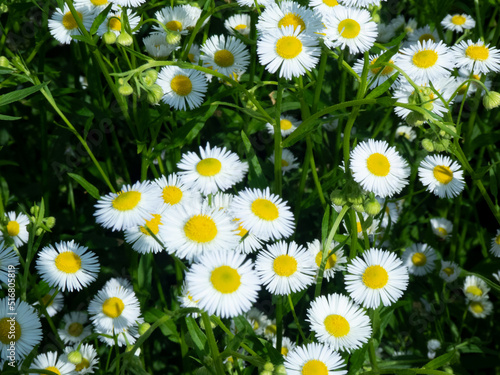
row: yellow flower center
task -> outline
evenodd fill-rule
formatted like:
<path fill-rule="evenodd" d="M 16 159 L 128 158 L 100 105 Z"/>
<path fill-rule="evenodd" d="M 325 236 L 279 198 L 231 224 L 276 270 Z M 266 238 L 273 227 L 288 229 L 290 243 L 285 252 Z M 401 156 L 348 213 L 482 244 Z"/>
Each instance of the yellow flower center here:
<path fill-rule="evenodd" d="M 438 59 L 438 55 L 435 51 L 431 50 L 423 50 L 414 54 L 413 58 L 412 59 L 414 65 L 420 68 L 425 69 L 429 68 L 433 66 L 434 66 Z"/>
<path fill-rule="evenodd" d="M 71 251 L 67 251 L 59 254 L 55 260 L 55 264 L 58 269 L 65 273 L 72 274 L 76 272 L 81 269 L 81 259 L 78 255 Z"/>
<path fill-rule="evenodd" d="M 214 61 L 218 66 L 223 67 L 229 67 L 233 65 L 234 63 L 234 55 L 229 50 L 223 49 L 216 52 L 215 51 L 214 57 Z"/>
<path fill-rule="evenodd" d="M 483 61 L 488 59 L 489 55 L 489 49 L 483 45 L 472 45 L 468 47 L 467 46 L 466 53 L 465 51 L 466 56 L 474 60 L 478 60 Z"/>
<path fill-rule="evenodd" d="M 483 292 L 479 287 L 472 285 L 468 287 L 467 286 L 466 292 L 474 295 L 475 296 L 482 296 L 483 294 Z"/>
<path fill-rule="evenodd" d="M 163 189 L 162 193 L 164 202 L 171 205 L 175 205 L 175 204 L 179 203 L 183 196 L 183 193 L 181 189 L 180 189 L 176 186 L 167 186 Z"/>
<path fill-rule="evenodd" d="M 72 30 L 77 28 L 79 26 L 78 25 L 75 19 L 71 13 L 72 12 L 68 12 L 64 14 L 62 22 L 64 28 L 66 28 L 68 30 Z M 83 17 L 81 13 L 77 11 L 77 14 L 82 21 Z"/>
<path fill-rule="evenodd" d="M 112 204 L 113 208 L 120 211 L 127 211 L 133 209 L 137 206 L 141 199 L 141 193 L 136 191 L 129 191 L 127 192 L 119 192 L 117 197 L 113 199 Z"/>
<path fill-rule="evenodd" d="M 442 236 L 447 236 L 448 234 L 448 233 L 445 228 L 441 227 L 438 227 L 437 230 Z"/>
<path fill-rule="evenodd" d="M 109 2 L 106 0 L 90 0 L 93 5 L 96 6 L 101 6 L 106 4 Z"/>
<path fill-rule="evenodd" d="M 109 24 L 109 28 L 112 30 L 117 31 L 121 31 L 122 26 L 121 24 L 120 17 L 118 16 L 112 16 L 114 17 L 110 19 Z"/>
<path fill-rule="evenodd" d="M 293 126 L 291 121 L 286 119 L 281 119 L 280 122 L 280 129 L 283 130 L 290 130 L 292 127 Z"/>
<path fill-rule="evenodd" d="M 434 42 L 436 41 L 435 37 L 431 34 L 422 34 L 419 38 L 418 40 L 422 43 L 426 41 L 430 41 Z"/>
<path fill-rule="evenodd" d="M 282 168 L 285 167 L 289 166 L 289 164 L 286 160 L 282 159 L 281 162 L 281 166 Z"/>
<path fill-rule="evenodd" d="M 151 232 L 155 235 L 157 235 L 159 231 L 159 225 L 163 225 L 161 222 L 161 215 L 157 214 L 153 214 L 153 219 L 149 220 L 147 220 L 145 226 L 140 226 L 140 231 L 146 235 L 150 236 L 150 234 L 146 228 L 146 226 L 148 227 Z"/>
<path fill-rule="evenodd" d="M 217 175 L 220 171 L 222 166 L 220 161 L 218 159 L 214 158 L 207 158 L 202 160 L 198 163 L 196 167 L 197 171 L 200 175 L 208 177 Z"/>
<path fill-rule="evenodd" d="M 238 233 L 237 233 L 240 237 L 244 237 L 248 232 L 248 230 L 243 227 L 241 222 L 239 218 L 237 218 L 232 221 L 236 221 L 239 225 L 237 229 Z"/>
<path fill-rule="evenodd" d="M 450 267 L 447 267 L 443 269 L 443 272 L 447 274 L 447 276 L 451 276 L 454 272 L 454 269 Z"/>
<path fill-rule="evenodd" d="M 439 165 L 433 168 L 433 174 L 437 181 L 441 183 L 446 185 L 452 181 L 453 177 L 453 173 L 449 167 L 443 165 Z"/>
<path fill-rule="evenodd" d="M 85 358 L 82 358 L 82 360 L 77 366 L 76 364 L 75 370 L 78 372 L 83 370 L 84 369 L 89 367 L 90 366 L 90 362 Z"/>
<path fill-rule="evenodd" d="M 9 235 L 9 236 L 13 237 L 18 235 L 20 231 L 20 228 L 19 224 L 15 221 L 9 221 L 7 225 L 7 232 Z"/>
<path fill-rule="evenodd" d="M 275 335 L 277 333 L 277 329 L 276 325 L 272 324 L 269 324 L 265 329 L 266 334 L 271 335 Z"/>
<path fill-rule="evenodd" d="M 112 297 L 110 298 L 109 298 L 103 303 L 102 310 L 105 315 L 113 319 L 119 317 L 122 313 L 125 307 L 124 303 L 123 302 L 120 298 L 116 297 Z"/>
<path fill-rule="evenodd" d="M 335 253 L 333 253 L 327 260 L 326 262 L 325 269 L 326 270 L 330 269 L 334 267 L 337 261 L 337 257 Z M 318 267 L 320 267 L 322 259 L 322 251 L 319 251 L 316 256 L 315 261 Z"/>
<path fill-rule="evenodd" d="M 218 232 L 217 227 L 215 223 L 211 217 L 206 215 L 195 215 L 188 220 L 184 227 L 184 231 L 186 235 L 189 239 L 198 243 L 206 243 L 212 241 L 216 236 Z"/>
<path fill-rule="evenodd" d="M 337 338 L 346 336 L 350 331 L 350 326 L 347 320 L 343 316 L 335 314 L 327 316 L 324 321 L 325 328 L 330 334 Z"/>
<path fill-rule="evenodd" d="M 192 63 L 196 62 L 195 61 L 195 55 L 191 53 L 189 53 L 188 56 L 189 61 Z"/>
<path fill-rule="evenodd" d="M 495 240 L 495 243 L 498 245 L 500 245 L 500 235 L 498 235 Z"/>
<path fill-rule="evenodd" d="M 53 366 L 50 366 L 44 369 L 52 372 L 53 372 L 58 375 L 62 375 L 61 374 L 58 368 L 57 368 Z"/>
<path fill-rule="evenodd" d="M 247 28 L 247 25 L 243 24 L 238 24 L 240 25 L 237 25 L 233 28 L 236 29 L 237 31 L 242 30 Z"/>
<path fill-rule="evenodd" d="M 293 25 L 295 31 L 299 25 L 301 27 L 300 31 L 302 32 L 305 31 L 306 27 L 305 23 L 299 15 L 292 13 L 288 13 L 279 21 L 278 26 L 279 28 L 286 27 L 292 25 Z"/>
<path fill-rule="evenodd" d="M 77 337 L 81 335 L 84 329 L 83 325 L 82 324 L 77 322 L 74 322 L 70 324 L 68 328 L 68 333 L 72 336 Z"/>
<path fill-rule="evenodd" d="M 412 257 L 412 263 L 416 266 L 418 267 L 423 266 L 427 263 L 427 258 L 425 255 L 425 254 L 417 252 Z"/>
<path fill-rule="evenodd" d="M 47 307 L 51 306 L 52 305 L 54 300 L 51 301 L 52 295 L 48 294 L 47 294 L 41 299 L 44 306 Z M 49 302 L 50 300 L 50 304 Z"/>
<path fill-rule="evenodd" d="M 328 6 L 330 7 L 334 7 L 340 4 L 338 2 L 337 0 L 323 0 L 323 3 Z"/>
<path fill-rule="evenodd" d="M 362 231 L 362 227 L 361 222 L 357 222 L 357 233 L 361 233 Z"/>
<path fill-rule="evenodd" d="M 241 277 L 236 269 L 226 265 L 224 265 L 214 269 L 211 274 L 210 280 L 214 288 L 221 293 L 225 294 L 229 294 L 235 292 L 240 287 L 241 283 Z"/>
<path fill-rule="evenodd" d="M 301 371 L 302 375 L 328 375 L 329 372 L 327 367 L 324 362 L 318 360 L 312 359 L 314 360 L 310 360 L 304 364 Z"/>
<path fill-rule="evenodd" d="M 172 31 L 182 31 L 182 23 L 176 20 L 173 20 L 166 23 L 166 28 Z"/>
<path fill-rule="evenodd" d="M 9 345 L 11 341 L 15 342 L 19 340 L 22 332 L 21 327 L 16 320 L 13 325 L 9 319 L 10 318 L 5 317 L 5 318 L 0 319 L 0 342 L 6 345 Z M 12 339 L 12 335 L 14 336 Z"/>
<path fill-rule="evenodd" d="M 170 83 L 171 88 L 177 95 L 182 96 L 186 96 L 191 93 L 192 89 L 192 83 L 189 77 L 179 74 L 172 79 Z"/>
<path fill-rule="evenodd" d="M 483 312 L 484 311 L 484 307 L 483 306 L 480 302 L 474 302 L 476 301 L 472 302 L 471 302 L 470 306 L 472 311 L 477 314 L 479 314 Z"/>
<path fill-rule="evenodd" d="M 380 74 L 380 75 L 385 76 L 391 74 L 394 70 L 395 69 L 389 66 L 385 66 Z M 374 68 L 370 68 L 371 72 L 375 75 L 383 68 L 381 67 L 378 67 Z M 378 58 L 374 58 L 370 64 L 371 65 L 375 64 Z M 395 62 L 392 60 L 391 60 L 388 62 L 392 64 Z"/>
<path fill-rule="evenodd" d="M 301 53 L 302 49 L 302 43 L 297 37 L 293 36 L 282 36 L 276 43 L 276 53 L 281 57 L 285 59 L 292 59 L 296 57 Z"/>
<path fill-rule="evenodd" d="M 390 164 L 388 159 L 386 156 L 379 153 L 374 153 L 367 158 L 367 167 L 370 172 L 375 176 L 384 177 L 388 175 L 390 171 Z"/>
<path fill-rule="evenodd" d="M 352 39 L 358 36 L 360 32 L 361 28 L 359 23 L 356 21 L 352 19 L 346 19 L 342 21 L 341 21 L 338 26 L 338 31 L 341 36 L 347 39 Z"/>
<path fill-rule="evenodd" d="M 297 270 L 297 262 L 295 258 L 289 255 L 281 255 L 276 257 L 273 263 L 273 268 L 276 274 L 280 276 L 288 277 L 294 274 Z"/>
<path fill-rule="evenodd" d="M 466 21 L 466 17 L 465 17 L 461 15 L 454 15 L 451 20 L 452 23 L 456 25 L 463 25 Z"/>
<path fill-rule="evenodd" d="M 251 204 L 251 209 L 254 214 L 261 219 L 268 221 L 272 221 L 277 219 L 279 217 L 279 213 L 278 209 L 274 203 L 267 199 L 262 198 L 258 198 Z"/>
<path fill-rule="evenodd" d="M 282 347 L 281 350 L 281 354 L 286 357 L 287 357 L 289 350 L 287 347 Z"/>
<path fill-rule="evenodd" d="M 363 274 L 362 279 L 364 284 L 369 288 L 374 289 L 378 289 L 382 288 L 387 284 L 389 277 L 387 271 L 382 267 L 378 265 L 374 265 L 367 268 Z"/>

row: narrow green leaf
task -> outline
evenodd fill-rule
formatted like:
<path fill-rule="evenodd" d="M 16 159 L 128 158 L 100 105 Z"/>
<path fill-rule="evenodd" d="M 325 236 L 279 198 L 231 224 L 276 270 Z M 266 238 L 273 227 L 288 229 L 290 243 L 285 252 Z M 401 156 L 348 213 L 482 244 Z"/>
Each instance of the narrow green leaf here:
<path fill-rule="evenodd" d="M 187 327 L 194 344 L 198 350 L 203 352 L 207 350 L 207 340 L 206 336 L 203 332 L 199 327 L 194 318 L 190 317 L 185 317 Z"/>
<path fill-rule="evenodd" d="M 17 117 L 11 116 L 0 114 L 0 120 L 8 121 L 12 121 L 21 119 L 23 117 Z"/>
<path fill-rule="evenodd" d="M 245 153 L 247 157 L 249 164 L 249 180 L 255 184 L 255 187 L 262 188 L 269 185 L 264 175 L 261 166 L 252 146 L 251 142 L 245 133 L 242 130 L 241 135 L 245 149 Z"/>
<path fill-rule="evenodd" d="M 267 118 L 260 113 L 251 109 L 247 108 L 243 108 L 231 103 L 218 101 L 210 104 L 214 105 L 223 105 L 229 107 L 234 108 L 260 121 L 267 122 Z"/>
<path fill-rule="evenodd" d="M 368 99 L 372 98 L 373 99 L 377 98 L 386 92 L 392 85 L 397 79 L 399 75 L 399 72 L 398 72 L 394 74 L 388 79 L 383 83 L 370 92 L 366 97 Z"/>
<path fill-rule="evenodd" d="M 0 106 L 1 106 L 14 102 L 18 101 L 40 90 L 46 86 L 47 86 L 48 82 L 39 85 L 37 85 L 23 89 L 8 93 L 0 96 Z"/>
<path fill-rule="evenodd" d="M 435 358 L 422 367 L 423 368 L 432 370 L 437 369 L 447 364 L 452 361 L 455 357 L 456 353 L 455 349 L 454 351 L 447 353 L 444 354 L 436 358 Z"/>
<path fill-rule="evenodd" d="M 100 195 L 98 189 L 84 178 L 79 175 L 71 173 L 68 173 L 68 175 L 81 185 L 87 192 L 91 196 L 96 199 L 100 199 Z"/>
<path fill-rule="evenodd" d="M 91 26 L 90 33 L 92 35 L 96 33 L 100 25 L 105 21 L 108 14 L 111 9 L 112 5 L 111 3 L 107 8 L 100 12 L 94 20 Z"/>

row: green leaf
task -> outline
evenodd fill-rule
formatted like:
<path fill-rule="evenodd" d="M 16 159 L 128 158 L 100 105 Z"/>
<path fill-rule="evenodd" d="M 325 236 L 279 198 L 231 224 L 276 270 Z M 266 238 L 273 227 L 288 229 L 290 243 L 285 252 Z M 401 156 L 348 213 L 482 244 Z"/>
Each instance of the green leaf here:
<path fill-rule="evenodd" d="M 208 348 L 207 340 L 206 336 L 192 317 L 185 317 L 186 324 L 192 340 L 196 347 L 200 352 L 206 352 Z"/>
<path fill-rule="evenodd" d="M 94 46 L 96 45 L 96 41 L 93 39 L 84 35 L 71 35 L 72 38 L 83 42 L 91 45 Z"/>
<path fill-rule="evenodd" d="M 153 256 L 151 252 L 147 254 L 141 254 L 138 269 L 138 282 L 139 290 L 149 295 L 149 291 L 151 290 L 152 277 L 153 267 Z"/>
<path fill-rule="evenodd" d="M 383 83 L 377 87 L 366 96 L 366 98 L 372 98 L 374 99 L 385 93 L 392 85 L 397 79 L 399 75 L 399 72 L 398 72 L 394 74 L 388 79 Z"/>
<path fill-rule="evenodd" d="M 217 108 L 217 106 L 212 106 L 208 105 L 204 107 L 207 109 L 207 110 L 203 117 L 198 117 L 188 122 L 183 125 L 173 133 L 172 138 L 167 147 L 169 149 L 173 149 L 181 147 L 186 144 L 192 141 L 198 134 L 204 126 L 209 117 L 211 117 Z"/>
<path fill-rule="evenodd" d="M 386 47 L 391 47 L 399 45 L 406 35 L 406 32 L 405 32 L 403 33 L 402 33 L 396 38 L 389 42 L 383 45 Z M 398 51 L 398 49 L 392 48 L 389 50 L 396 50 L 397 53 Z"/>
<path fill-rule="evenodd" d="M 487 278 L 477 273 L 470 272 L 466 272 L 464 273 L 468 276 L 470 275 L 475 276 L 481 279 L 486 282 L 486 283 L 490 288 L 494 290 L 498 293 L 500 293 L 500 286 Z"/>
<path fill-rule="evenodd" d="M 111 3 L 108 7 L 98 14 L 96 18 L 94 20 L 91 26 L 90 33 L 92 35 L 96 33 L 100 25 L 105 21 L 108 14 L 111 9 L 112 5 Z"/>
<path fill-rule="evenodd" d="M 349 371 L 350 374 L 355 374 L 361 369 L 366 358 L 368 347 L 368 345 L 364 345 L 361 349 L 355 350 L 352 354 L 349 361 L 350 362 Z"/>
<path fill-rule="evenodd" d="M 68 175 L 81 185 L 87 192 L 91 196 L 96 199 L 100 199 L 100 195 L 98 189 L 84 178 L 79 175 L 71 173 L 68 173 Z"/>
<path fill-rule="evenodd" d="M 447 364 L 452 361 L 455 358 L 456 352 L 454 349 L 452 352 L 446 353 L 432 360 L 422 367 L 422 368 L 427 369 L 437 369 Z"/>
<path fill-rule="evenodd" d="M 325 211 L 322 222 L 322 244 L 324 244 L 327 238 L 329 233 L 330 221 L 330 205 L 327 205 Z"/>
<path fill-rule="evenodd" d="M 180 336 L 177 330 L 177 327 L 175 323 L 171 318 L 159 326 L 160 329 L 163 335 L 167 337 L 174 342 L 180 342 Z M 144 315 L 144 319 L 149 323 L 153 323 L 155 322 L 166 314 L 160 310 L 155 308 L 148 310 Z"/>
<path fill-rule="evenodd" d="M 226 102 L 217 101 L 210 104 L 215 105 L 222 105 L 233 108 L 238 109 L 239 111 L 244 113 L 254 118 L 259 121 L 268 122 L 268 120 L 265 116 L 258 112 L 251 109 L 247 108 L 240 107 L 234 104 Z"/>
<path fill-rule="evenodd" d="M 17 117 L 11 116 L 0 114 L 0 120 L 8 121 L 12 121 L 21 119 L 23 117 Z"/>
<path fill-rule="evenodd" d="M 268 186 L 268 182 L 264 176 L 261 166 L 253 148 L 251 142 L 243 130 L 241 136 L 245 149 L 245 153 L 249 163 L 249 181 L 253 182 L 254 187 L 261 188 Z"/>
<path fill-rule="evenodd" d="M 1 106 L 15 102 L 20 100 L 40 90 L 46 86 L 47 86 L 48 82 L 39 85 L 37 85 L 23 89 L 8 93 L 0 96 L 0 106 Z"/>

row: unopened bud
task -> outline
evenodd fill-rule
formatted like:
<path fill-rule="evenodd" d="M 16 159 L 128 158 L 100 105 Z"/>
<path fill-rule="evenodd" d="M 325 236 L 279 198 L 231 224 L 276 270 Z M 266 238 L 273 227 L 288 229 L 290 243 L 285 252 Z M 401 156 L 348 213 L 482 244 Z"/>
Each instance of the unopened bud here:
<path fill-rule="evenodd" d="M 447 150 L 448 147 L 450 143 L 451 142 L 447 139 L 441 139 L 441 140 L 433 142 L 434 150 L 437 152 L 442 152 L 446 150 Z"/>
<path fill-rule="evenodd" d="M 347 196 L 347 200 L 354 205 L 362 205 L 364 198 L 362 194 L 360 194 L 352 193 Z"/>
<path fill-rule="evenodd" d="M 412 111 L 406 118 L 406 123 L 407 121 L 408 125 L 416 127 L 423 125 L 426 119 L 425 118 L 423 115 L 417 112 Z"/>
<path fill-rule="evenodd" d="M 341 190 L 337 189 L 331 193 L 330 198 L 333 204 L 334 204 L 338 206 L 342 206 L 346 204 L 347 203 L 346 198 L 345 196 Z"/>
<path fill-rule="evenodd" d="M 32 206 L 30 209 L 30 213 L 35 216 L 37 216 L 39 211 L 39 207 L 36 205 Z"/>
<path fill-rule="evenodd" d="M 433 142 L 429 139 L 425 138 L 426 139 L 423 139 L 421 143 L 423 148 L 427 151 L 430 152 L 434 152 L 435 149 L 434 148 Z"/>
<path fill-rule="evenodd" d="M 124 31 L 123 30 L 117 38 L 116 41 L 119 45 L 125 46 L 129 46 L 133 44 L 133 39 L 131 35 Z"/>
<path fill-rule="evenodd" d="M 270 362 L 266 362 L 264 366 L 264 370 L 267 371 L 268 371 L 272 372 L 274 369 L 274 365 Z"/>
<path fill-rule="evenodd" d="M 380 211 L 381 210 L 381 206 L 379 202 L 374 198 L 370 199 L 368 199 L 364 204 L 364 209 L 367 214 L 373 216 L 377 215 Z"/>
<path fill-rule="evenodd" d="M 425 110 L 432 111 L 434 108 L 434 104 L 433 106 L 432 102 L 427 102 L 423 104 L 422 103 L 422 108 L 427 109 Z"/>
<path fill-rule="evenodd" d="M 51 229 L 55 226 L 56 220 L 54 217 L 48 217 L 47 219 L 46 217 L 45 223 L 49 229 Z"/>
<path fill-rule="evenodd" d="M 158 75 L 158 72 L 154 69 L 150 69 L 145 72 L 145 76 L 144 79 L 147 80 L 152 83 L 147 86 L 149 86 L 155 83 L 157 79 Z"/>
<path fill-rule="evenodd" d="M 141 324 L 138 327 L 138 331 L 139 335 L 143 335 L 150 327 L 150 324 L 146 322 Z"/>
<path fill-rule="evenodd" d="M 176 31 L 168 31 L 166 37 L 166 42 L 171 45 L 175 45 L 179 44 L 181 40 L 181 36 L 180 32 Z"/>
<path fill-rule="evenodd" d="M 43 232 L 44 231 L 43 228 L 38 228 L 35 233 L 36 236 L 40 236 Z"/>
<path fill-rule="evenodd" d="M 484 107 L 488 110 L 490 110 L 499 106 L 500 106 L 500 93 L 493 91 L 488 91 L 483 97 L 483 103 Z"/>
<path fill-rule="evenodd" d="M 273 375 L 272 371 L 269 371 L 265 370 L 263 371 L 262 371 L 258 374 L 261 375 Z"/>
<path fill-rule="evenodd" d="M 353 204 L 352 207 L 354 210 L 360 213 L 361 213 L 365 212 L 363 204 Z"/>
<path fill-rule="evenodd" d="M 164 94 L 162 89 L 159 85 L 155 84 L 150 87 L 150 91 L 148 91 L 147 95 L 147 99 L 150 104 L 157 105 L 160 101 L 162 98 Z"/>
<path fill-rule="evenodd" d="M 274 373 L 276 375 L 286 375 L 287 373 L 286 369 L 284 365 L 278 365 L 275 370 Z"/>
<path fill-rule="evenodd" d="M 118 90 L 118 91 L 121 95 L 126 96 L 131 95 L 133 92 L 133 88 L 127 83 L 125 83 L 125 84 L 119 87 Z"/>
<path fill-rule="evenodd" d="M 69 362 L 75 365 L 77 365 L 81 363 L 83 358 L 82 357 L 81 353 L 77 350 L 70 352 L 67 357 Z"/>
<path fill-rule="evenodd" d="M 117 39 L 116 35 L 115 33 L 111 31 L 108 31 L 104 33 L 102 37 L 104 43 L 110 45 L 115 43 Z"/>
<path fill-rule="evenodd" d="M 0 67 L 9 67 L 10 65 L 10 63 L 8 59 L 4 56 L 0 56 Z"/>

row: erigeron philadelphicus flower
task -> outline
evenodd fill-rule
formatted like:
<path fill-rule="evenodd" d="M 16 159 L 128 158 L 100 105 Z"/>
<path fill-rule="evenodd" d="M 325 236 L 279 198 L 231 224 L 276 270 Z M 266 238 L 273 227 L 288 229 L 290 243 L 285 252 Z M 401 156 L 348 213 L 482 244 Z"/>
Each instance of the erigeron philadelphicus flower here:
<path fill-rule="evenodd" d="M 463 177 L 463 172 L 457 162 L 451 160 L 449 157 L 441 155 L 428 155 L 421 163 L 418 170 L 418 174 L 421 181 L 424 186 L 427 186 L 427 190 L 433 193 L 440 198 L 453 198 L 461 193 L 465 186 L 465 183 Z"/>

